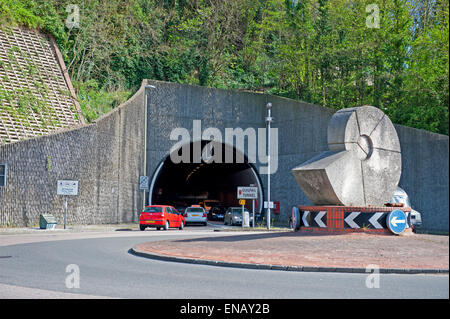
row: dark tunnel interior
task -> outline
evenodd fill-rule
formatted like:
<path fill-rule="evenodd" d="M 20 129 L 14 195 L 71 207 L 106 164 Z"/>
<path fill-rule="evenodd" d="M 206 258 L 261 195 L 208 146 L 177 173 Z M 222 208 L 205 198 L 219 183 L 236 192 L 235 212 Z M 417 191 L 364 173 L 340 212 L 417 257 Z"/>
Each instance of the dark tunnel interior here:
<path fill-rule="evenodd" d="M 239 151 L 234 148 L 221 143 L 217 143 L 210 147 L 210 155 L 214 155 L 214 152 L 219 146 L 222 151 L 221 161 L 216 162 L 206 159 L 202 156 L 198 163 L 193 163 L 194 153 L 194 142 L 189 145 L 190 157 L 189 162 L 174 163 L 169 155 L 165 159 L 160 170 L 154 178 L 154 185 L 152 190 L 151 199 L 152 204 L 170 205 L 176 207 L 186 207 L 192 205 L 196 205 L 205 200 L 216 200 L 219 206 L 232 207 L 240 206 L 237 197 L 237 186 L 256 186 L 260 189 L 258 198 L 255 202 L 255 212 L 260 212 L 260 200 L 262 196 L 262 192 L 260 180 L 255 168 L 249 163 L 247 158 L 243 156 L 244 161 L 239 161 L 237 155 Z M 233 152 L 233 163 L 225 163 L 225 152 Z M 250 210 L 252 209 L 252 202 L 248 199 L 245 206 Z M 209 141 L 201 141 L 201 149 L 204 150 Z M 178 155 L 182 155 L 182 148 L 178 149 Z"/>

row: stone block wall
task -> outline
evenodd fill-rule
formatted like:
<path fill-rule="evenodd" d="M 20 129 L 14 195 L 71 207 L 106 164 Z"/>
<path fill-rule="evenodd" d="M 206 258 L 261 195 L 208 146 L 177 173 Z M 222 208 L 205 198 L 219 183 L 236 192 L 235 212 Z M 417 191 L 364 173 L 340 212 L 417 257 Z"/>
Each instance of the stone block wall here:
<path fill-rule="evenodd" d="M 94 123 L 54 134 L 0 146 L 0 162 L 8 165 L 7 187 L 0 189 L 0 226 L 37 226 L 39 213 L 53 213 L 62 224 L 64 208 L 64 198 L 56 195 L 57 179 L 79 180 L 79 196 L 69 198 L 68 224 L 90 224 L 136 222 L 143 199 L 138 187 L 138 177 L 144 174 L 144 146 L 145 108 L 144 87 L 148 82 L 157 88 L 147 90 L 148 118 L 147 141 L 147 174 L 152 178 L 176 141 L 170 141 L 170 132 L 177 127 L 184 127 L 192 133 L 193 120 L 202 120 L 202 129 L 216 127 L 224 134 L 225 128 L 265 128 L 266 104 L 272 102 L 273 127 L 278 129 L 278 170 L 271 176 L 271 200 L 280 202 L 281 214 L 272 216 L 276 225 L 287 225 L 293 205 L 307 205 L 311 204 L 301 190 L 290 170 L 327 149 L 327 127 L 334 110 L 284 98 L 255 93 L 232 91 L 156 81 L 144 81 L 137 93 L 129 100 Z M 410 196 L 413 208 L 422 212 L 424 231 L 448 232 L 449 192 L 448 157 L 449 137 L 407 127 L 396 125 L 402 148 L 402 174 L 400 185 Z M 267 175 L 259 175 L 265 194 L 267 194 Z M 257 171 L 262 166 L 258 162 L 254 164 Z"/>
<path fill-rule="evenodd" d="M 402 153 L 402 174 L 399 184 L 406 192 L 410 198 L 411 204 L 413 208 L 421 213 L 423 224 L 421 230 L 433 232 L 449 232 L 449 137 L 442 135 L 399 125 L 395 125 L 400 140 Z"/>
<path fill-rule="evenodd" d="M 143 173 L 144 115 L 143 102 L 144 90 L 143 85 L 135 95 L 126 102 L 94 123 L 40 137 L 0 146 L 0 163 L 7 165 L 7 187 L 0 187 L 0 226 L 37 226 L 41 213 L 50 213 L 56 216 L 59 223 L 63 223 L 65 198 L 56 194 L 57 180 L 79 180 L 79 195 L 68 197 L 68 207 L 67 224 L 94 224 L 128 222 L 134 222 L 142 205 L 142 194 L 137 189 L 139 175 Z"/>
<path fill-rule="evenodd" d="M 278 170 L 271 178 L 271 200 L 280 202 L 280 215 L 273 215 L 273 221 L 279 225 L 287 225 L 293 205 L 311 205 L 310 201 L 301 190 L 292 174 L 291 169 L 328 149 L 327 140 L 327 132 L 328 122 L 336 110 L 280 97 L 263 94 L 216 89 L 150 80 L 149 83 L 157 87 L 149 92 L 148 101 L 149 128 L 148 171 L 150 176 L 154 174 L 158 166 L 169 154 L 169 149 L 175 142 L 169 140 L 171 130 L 176 127 L 184 127 L 192 133 L 192 120 L 202 120 L 202 129 L 212 126 L 221 130 L 223 137 L 225 128 L 265 128 L 266 102 L 273 103 L 272 114 L 274 121 L 271 126 L 278 129 Z M 436 134 L 399 125 L 396 125 L 402 148 L 402 177 L 399 185 L 405 189 L 410 196 L 413 208 L 423 213 L 423 230 L 448 232 L 448 180 L 448 136 Z M 267 175 L 259 175 L 266 195 L 267 193 Z M 255 167 L 259 169 L 261 163 L 255 163 Z"/>

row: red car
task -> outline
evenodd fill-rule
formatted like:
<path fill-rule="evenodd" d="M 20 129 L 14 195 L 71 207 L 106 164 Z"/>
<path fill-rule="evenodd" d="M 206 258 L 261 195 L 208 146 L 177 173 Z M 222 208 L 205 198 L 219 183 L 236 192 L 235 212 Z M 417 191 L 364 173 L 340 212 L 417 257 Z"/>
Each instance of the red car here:
<path fill-rule="evenodd" d="M 183 229 L 185 224 L 185 220 L 182 214 L 177 211 L 174 207 L 165 205 L 150 205 L 145 208 L 143 212 L 142 211 L 139 218 L 140 230 L 142 231 L 149 227 L 156 227 L 157 231 L 158 230 L 162 229 L 167 230 L 171 227 L 179 228 L 181 230 Z"/>

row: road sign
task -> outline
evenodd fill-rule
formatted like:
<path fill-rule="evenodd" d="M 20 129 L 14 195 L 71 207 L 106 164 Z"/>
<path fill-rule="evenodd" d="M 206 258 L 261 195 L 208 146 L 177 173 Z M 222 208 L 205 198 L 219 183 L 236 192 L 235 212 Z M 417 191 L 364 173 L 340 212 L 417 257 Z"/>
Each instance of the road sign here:
<path fill-rule="evenodd" d="M 57 185 L 57 195 L 64 195 L 65 197 L 64 214 L 64 229 L 66 229 L 67 212 L 68 208 L 68 197 L 66 196 L 77 196 L 78 194 L 78 181 L 64 180 L 58 180 Z"/>
<path fill-rule="evenodd" d="M 270 201 L 272 202 L 264 201 L 264 208 L 271 208 L 271 209 L 275 208 L 274 202 Z"/>
<path fill-rule="evenodd" d="M 325 211 L 303 211 L 301 214 L 302 225 L 306 227 L 314 227 L 327 228 L 327 212 Z"/>
<path fill-rule="evenodd" d="M 300 221 L 300 212 L 298 208 L 299 207 L 294 206 L 292 210 L 292 225 L 291 225 L 294 230 L 297 230 L 300 226 L 301 222 Z"/>
<path fill-rule="evenodd" d="M 57 195 L 76 196 L 78 195 L 78 181 L 62 180 L 58 180 L 57 185 Z"/>
<path fill-rule="evenodd" d="M 405 213 L 401 210 L 394 210 L 388 214 L 386 219 L 386 223 L 390 231 L 395 234 L 399 234 L 403 232 L 406 228 L 407 222 L 407 218 Z"/>
<path fill-rule="evenodd" d="M 149 176 L 140 176 L 139 179 L 139 189 L 142 190 L 148 190 L 149 188 L 149 183 L 150 181 Z"/>
<path fill-rule="evenodd" d="M 240 199 L 239 201 L 239 205 L 245 205 L 245 201 L 246 202 L 244 199 Z"/>
<path fill-rule="evenodd" d="M 303 226 L 308 227 L 310 226 L 310 217 L 309 219 L 310 212 L 308 211 L 304 211 L 302 215 L 302 222 Z"/>
<path fill-rule="evenodd" d="M 319 211 L 321 212 L 317 212 L 316 216 L 314 217 L 314 221 L 318 227 L 325 228 L 327 227 L 326 222 L 326 211 Z M 325 221 L 324 221 L 323 217 L 324 218 L 325 216 Z"/>
<path fill-rule="evenodd" d="M 377 229 L 383 229 L 387 227 L 385 223 L 387 213 L 383 212 L 344 212 L 344 228 L 358 229 L 362 228 Z"/>
<path fill-rule="evenodd" d="M 258 197 L 258 188 L 256 187 L 238 187 L 237 190 L 237 198 L 240 199 L 257 199 Z"/>

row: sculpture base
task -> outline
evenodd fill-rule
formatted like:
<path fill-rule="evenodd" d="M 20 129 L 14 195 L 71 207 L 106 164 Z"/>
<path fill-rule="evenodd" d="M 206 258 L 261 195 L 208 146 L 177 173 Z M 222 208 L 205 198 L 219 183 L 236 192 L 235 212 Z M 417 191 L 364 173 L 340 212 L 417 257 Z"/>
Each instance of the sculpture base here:
<path fill-rule="evenodd" d="M 411 208 L 407 207 L 361 207 L 339 206 L 298 206 L 299 211 L 299 215 L 296 229 L 303 231 L 338 233 L 355 232 L 364 232 L 380 234 L 392 234 L 387 225 L 386 217 L 392 210 L 402 210 L 406 216 L 406 227 L 405 232 L 411 232 L 412 230 L 410 219 Z"/>

